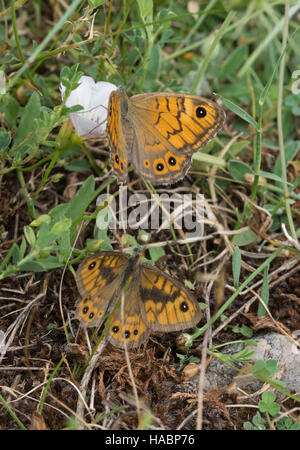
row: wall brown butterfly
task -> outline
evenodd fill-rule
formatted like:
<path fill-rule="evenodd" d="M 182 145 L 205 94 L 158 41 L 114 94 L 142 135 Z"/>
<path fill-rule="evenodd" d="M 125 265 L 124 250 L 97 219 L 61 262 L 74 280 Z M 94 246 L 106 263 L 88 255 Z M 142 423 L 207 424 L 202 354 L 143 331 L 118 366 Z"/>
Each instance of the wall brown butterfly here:
<path fill-rule="evenodd" d="M 112 313 L 129 278 L 130 283 L 124 295 L 124 325 L 121 319 L 121 304 L 116 308 L 108 330 L 108 340 L 115 346 L 124 348 L 126 342 L 128 348 L 136 347 L 146 340 L 151 332 L 168 332 L 182 330 L 196 325 L 201 318 L 202 314 L 197 301 L 187 289 L 182 284 L 154 266 L 141 262 L 142 253 L 135 253 L 131 256 L 123 252 L 113 251 L 104 251 L 90 257 L 82 262 L 78 268 L 76 275 L 77 284 L 81 297 L 77 305 L 76 316 L 85 327 L 100 326 L 104 319 L 105 313 Z"/>
<path fill-rule="evenodd" d="M 184 177 L 191 163 L 192 155 L 211 140 L 224 124 L 225 114 L 221 107 L 215 102 L 202 97 L 186 94 L 181 94 L 157 92 L 135 95 L 129 98 L 122 86 L 110 94 L 108 106 L 107 133 L 111 154 L 111 159 L 114 173 L 120 183 L 126 183 L 128 174 L 128 164 L 132 163 L 137 173 L 147 180 L 154 184 L 172 184 Z"/>

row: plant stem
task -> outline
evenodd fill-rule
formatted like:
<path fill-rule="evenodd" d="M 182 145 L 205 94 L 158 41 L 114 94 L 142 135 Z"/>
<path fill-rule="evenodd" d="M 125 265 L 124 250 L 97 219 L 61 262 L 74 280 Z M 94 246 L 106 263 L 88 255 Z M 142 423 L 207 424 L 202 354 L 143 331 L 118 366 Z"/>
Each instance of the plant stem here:
<path fill-rule="evenodd" d="M 29 215 L 34 219 L 36 219 L 38 216 L 35 210 L 34 203 L 29 194 L 27 190 L 25 180 L 22 171 L 18 167 L 17 172 L 18 178 L 21 186 L 23 190 L 24 196 L 25 196 L 28 208 Z"/>
<path fill-rule="evenodd" d="M 15 414 L 14 412 L 7 403 L 4 398 L 3 398 L 0 393 L 0 401 L 2 404 L 6 409 L 11 416 L 22 430 L 26 430 L 26 428 L 25 426 Z"/>
<path fill-rule="evenodd" d="M 283 181 L 284 181 L 283 186 L 285 198 L 285 204 L 287 217 L 289 225 L 293 237 L 297 242 L 297 237 L 293 221 L 289 199 L 289 192 L 287 184 L 287 167 L 285 155 L 285 150 L 283 134 L 282 113 L 283 88 L 285 65 L 285 54 L 284 50 L 287 44 L 288 34 L 289 3 L 289 0 L 286 0 L 285 7 L 285 21 L 283 30 L 282 49 L 284 53 L 280 63 L 278 86 L 277 116 L 278 133 L 280 154 L 281 164 L 281 169 Z"/>

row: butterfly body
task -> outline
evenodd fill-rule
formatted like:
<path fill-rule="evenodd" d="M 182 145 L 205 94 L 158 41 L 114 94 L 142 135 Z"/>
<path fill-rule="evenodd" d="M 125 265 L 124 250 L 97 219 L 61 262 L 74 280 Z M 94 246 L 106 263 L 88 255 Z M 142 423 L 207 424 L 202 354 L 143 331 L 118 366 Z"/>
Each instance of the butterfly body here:
<path fill-rule="evenodd" d="M 107 124 L 107 133 L 111 154 L 113 170 L 119 181 L 123 183 L 127 181 L 129 163 L 132 163 L 137 173 L 154 184 L 172 184 L 182 178 L 190 167 L 192 154 L 205 145 L 211 140 L 223 125 L 225 118 L 224 110 L 215 102 L 201 97 L 185 94 L 181 94 L 157 92 L 135 95 L 129 98 L 122 86 L 110 94 Z"/>
<path fill-rule="evenodd" d="M 81 298 L 77 306 L 76 315 L 85 327 L 101 325 L 107 313 L 113 313 L 113 317 L 108 329 L 108 339 L 113 345 L 123 348 L 126 342 L 128 348 L 137 346 L 144 342 L 152 331 L 157 332 L 164 332 L 177 331 L 194 326 L 198 323 L 202 315 L 198 303 L 186 288 L 179 282 L 152 265 L 141 262 L 141 254 L 135 254 L 131 256 L 122 252 L 100 252 L 81 263 L 77 271 L 77 283 Z M 122 321 L 122 312 L 121 305 L 115 307 L 123 291 L 124 293 L 124 321 Z"/>

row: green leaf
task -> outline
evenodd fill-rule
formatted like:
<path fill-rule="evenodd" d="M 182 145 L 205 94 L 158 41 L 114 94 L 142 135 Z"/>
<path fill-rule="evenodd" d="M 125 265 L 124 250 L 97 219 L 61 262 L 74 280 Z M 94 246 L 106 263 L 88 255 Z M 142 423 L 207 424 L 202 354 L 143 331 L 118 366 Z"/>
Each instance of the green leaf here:
<path fill-rule="evenodd" d="M 253 376 L 258 375 L 265 378 L 269 378 L 273 376 L 274 376 L 277 371 L 277 361 L 275 360 L 269 360 L 265 361 L 263 360 L 260 360 L 256 361 L 252 369 Z"/>
<path fill-rule="evenodd" d="M 55 223 L 51 229 L 50 232 L 55 235 L 60 236 L 66 231 L 70 231 L 69 230 L 71 227 L 72 223 L 71 219 L 67 218 L 62 218 L 60 221 Z"/>
<path fill-rule="evenodd" d="M 86 248 L 88 252 L 97 252 L 101 249 L 100 248 L 102 249 L 102 246 L 104 242 L 103 240 L 93 239 L 88 239 L 86 242 Z"/>
<path fill-rule="evenodd" d="M 37 125 L 36 126 L 36 121 L 40 116 L 40 110 L 41 106 L 40 101 L 40 97 L 37 92 L 33 92 L 22 113 L 20 124 L 18 128 L 16 133 L 16 137 L 14 141 L 14 148 L 27 138 L 30 133 L 35 133 Z M 32 137 L 26 140 L 27 147 L 34 139 L 33 135 Z"/>
<path fill-rule="evenodd" d="M 50 216 L 46 214 L 41 214 L 37 219 L 33 220 L 30 224 L 30 226 L 34 227 L 38 227 L 44 222 L 50 224 L 51 220 L 51 218 Z"/>
<path fill-rule="evenodd" d="M 21 259 L 22 259 L 21 254 L 20 248 L 19 248 L 16 244 L 13 249 L 12 258 L 13 256 L 13 264 L 16 265 L 18 264 Z M 22 239 L 22 244 L 23 244 L 25 240 L 23 236 Z M 25 243 L 25 249 L 26 247 L 26 241 Z"/>
<path fill-rule="evenodd" d="M 67 218 L 71 219 L 74 226 L 84 213 L 90 203 L 93 196 L 94 192 L 95 181 L 93 176 L 88 177 L 84 183 L 73 198 L 68 204 L 61 204 L 52 209 L 49 213 L 52 218 L 54 222 L 58 222 L 63 214 Z"/>
<path fill-rule="evenodd" d="M 286 145 L 285 148 L 285 155 L 286 167 L 289 163 L 289 162 L 293 160 L 297 154 L 299 149 L 300 141 L 292 141 Z M 279 154 L 274 167 L 274 174 L 280 177 L 281 178 L 282 176 L 281 159 Z"/>
<path fill-rule="evenodd" d="M 218 77 L 220 82 L 229 75 L 231 74 L 236 75 L 234 72 L 244 63 L 244 60 L 248 50 L 248 47 L 244 46 L 239 46 L 230 53 L 230 55 L 225 62 L 225 63 L 221 69 L 220 73 Z"/>
<path fill-rule="evenodd" d="M 195 288 L 194 284 L 189 280 L 184 280 L 184 283 L 185 287 L 186 287 L 191 290 L 193 291 Z"/>
<path fill-rule="evenodd" d="M 256 428 L 257 429 L 261 430 L 265 430 L 266 428 L 264 421 L 262 417 L 258 411 L 255 416 L 253 418 L 253 422 Z"/>
<path fill-rule="evenodd" d="M 275 392 L 264 392 L 262 395 L 262 400 L 266 403 L 273 403 L 275 401 L 276 397 L 274 393 Z"/>
<path fill-rule="evenodd" d="M 239 284 L 240 275 L 241 267 L 241 254 L 240 250 L 238 246 L 236 246 L 235 249 L 232 260 L 232 267 L 233 273 L 234 287 L 237 288 Z"/>
<path fill-rule="evenodd" d="M 246 229 L 240 233 L 233 236 L 232 241 L 233 244 L 240 247 L 243 246 L 248 245 L 256 240 L 259 237 L 250 229 Z"/>
<path fill-rule="evenodd" d="M 243 424 L 244 428 L 247 430 L 265 430 L 266 428 L 264 421 L 262 417 L 258 411 L 255 416 L 253 418 L 253 425 L 252 423 L 248 421 Z"/>
<path fill-rule="evenodd" d="M 37 244 L 41 251 L 44 251 L 48 246 L 54 242 L 57 237 L 57 235 L 52 233 L 50 233 L 48 224 L 47 222 L 43 222 L 40 227 L 37 234 Z"/>
<path fill-rule="evenodd" d="M 149 247 L 149 252 L 151 259 L 152 262 L 154 263 L 160 259 L 161 257 L 165 256 L 165 252 L 163 248 L 164 247 L 151 247 L 150 249 Z"/>
<path fill-rule="evenodd" d="M 87 171 L 91 172 L 91 167 L 89 161 L 85 159 L 75 159 L 65 165 L 65 169 L 71 172 L 83 172 Z"/>
<path fill-rule="evenodd" d="M 264 392 L 262 395 L 262 400 L 259 401 L 259 408 L 261 412 L 266 412 L 273 416 L 271 417 L 276 417 L 280 411 L 280 406 L 275 401 L 275 394 L 272 392 Z"/>
<path fill-rule="evenodd" d="M 76 89 L 79 85 L 79 81 L 84 72 L 78 71 L 79 64 L 74 64 L 74 65 L 70 67 L 66 66 L 63 67 L 60 73 L 60 78 L 61 82 L 66 89 L 65 93 L 64 94 L 64 99 L 66 99 L 69 95 L 72 90 Z"/>
<path fill-rule="evenodd" d="M 263 283 L 261 293 L 261 297 L 265 305 L 268 306 L 269 298 L 269 286 L 268 279 L 269 265 L 267 265 L 264 270 L 263 281 Z M 262 304 L 263 303 L 259 302 L 257 314 L 259 316 L 263 316 L 266 314 L 266 310 Z"/>
<path fill-rule="evenodd" d="M 54 256 L 48 256 L 50 257 L 44 259 L 40 259 L 37 261 L 29 261 L 19 265 L 19 269 L 22 270 L 38 272 L 42 271 L 46 271 L 61 267 L 64 265 L 62 262 L 59 262 L 58 258 Z"/>
<path fill-rule="evenodd" d="M 4 152 L 8 148 L 11 141 L 11 137 L 10 133 L 5 130 L 4 128 L 0 128 L 0 153 Z"/>
<path fill-rule="evenodd" d="M 153 0 L 137 0 L 137 3 L 139 7 L 139 10 L 141 17 L 145 23 L 149 23 L 153 22 Z M 152 26 L 151 26 L 152 28 L 154 27 Z"/>
<path fill-rule="evenodd" d="M 235 142 L 232 144 L 228 153 L 230 156 L 232 158 L 239 154 L 242 150 L 248 146 L 249 146 L 250 142 L 249 140 L 240 140 L 242 141 Z"/>
<path fill-rule="evenodd" d="M 274 174 L 270 172 L 266 172 L 261 170 L 259 171 L 259 175 L 268 179 L 270 179 L 279 183 L 280 184 L 282 184 L 286 182 L 282 178 L 277 175 Z M 293 186 L 293 184 L 288 182 L 285 183 L 289 186 Z"/>
<path fill-rule="evenodd" d="M 20 251 L 19 254 L 20 260 L 24 258 L 25 253 L 26 249 L 26 241 L 23 235 L 20 247 Z M 17 263 L 19 261 L 18 259 Z"/>
<path fill-rule="evenodd" d="M 113 251 L 114 249 L 112 246 L 110 239 L 110 238 L 107 233 L 107 229 L 103 229 L 103 230 L 96 228 L 96 239 L 102 242 L 103 242 L 101 246 L 101 250 L 109 251 Z"/>
<path fill-rule="evenodd" d="M 24 226 L 24 233 L 25 237 L 31 248 L 35 247 L 36 239 L 34 232 L 30 226 Z"/>
<path fill-rule="evenodd" d="M 5 103 L 6 101 L 5 108 L 5 118 L 7 125 L 10 129 L 14 129 L 16 125 L 16 122 L 19 116 L 20 109 L 21 109 L 19 104 L 14 97 L 11 96 L 7 94 L 5 97 Z"/>
<path fill-rule="evenodd" d="M 160 44 L 162 47 L 165 43 L 165 41 L 173 35 L 173 31 L 171 25 L 171 20 L 176 17 L 176 15 L 173 11 L 169 9 L 164 8 L 157 12 L 158 13 L 156 17 L 157 22 L 160 22 L 160 26 L 159 24 L 160 31 L 164 31 L 163 32 L 160 39 Z"/>
<path fill-rule="evenodd" d="M 220 97 L 222 101 L 225 106 L 226 107 L 233 112 L 239 117 L 247 122 L 253 126 L 256 131 L 258 129 L 258 125 L 256 121 L 245 111 L 237 105 L 230 100 L 225 98 L 221 95 Z"/>
<path fill-rule="evenodd" d="M 26 262 L 18 264 L 18 266 L 19 270 L 24 271 L 29 271 L 38 272 L 43 271 L 43 266 L 37 262 L 33 261 L 26 261 Z"/>
<path fill-rule="evenodd" d="M 247 338 L 251 338 L 253 335 L 253 331 L 249 327 L 245 325 L 239 326 L 240 325 L 235 325 L 232 330 L 233 332 L 242 334 L 244 336 Z"/>
<path fill-rule="evenodd" d="M 199 150 L 200 151 L 198 151 L 192 155 L 192 162 L 196 161 L 196 162 L 208 164 L 212 165 L 216 165 L 220 167 L 226 167 L 226 161 L 222 158 L 217 157 L 210 154 L 207 154 Z M 207 150 L 209 150 L 210 142 L 205 148 L 206 148 L 205 152 Z"/>
<path fill-rule="evenodd" d="M 69 230 L 65 230 L 67 231 L 63 231 L 60 235 L 59 244 L 60 257 L 59 258 L 60 261 L 63 261 L 67 259 L 71 253 L 71 247 L 70 234 Z"/>
<path fill-rule="evenodd" d="M 294 430 L 300 430 L 300 423 L 298 422 L 294 422 L 290 427 L 289 429 L 287 425 L 286 427 L 287 429 Z M 299 421 L 299 416 L 298 419 Z"/>
<path fill-rule="evenodd" d="M 298 415 L 298 422 L 294 422 L 290 417 L 284 418 L 280 420 L 276 421 L 277 429 L 280 430 L 299 430 L 300 428 L 300 423 L 299 419 L 300 417 Z"/>
<path fill-rule="evenodd" d="M 128 234 L 127 234 L 123 236 L 121 240 L 122 246 L 123 247 L 130 247 L 130 251 L 132 252 L 134 248 L 138 246 L 138 244 L 135 238 L 132 236 Z"/>
<path fill-rule="evenodd" d="M 91 9 L 95 9 L 102 5 L 103 4 L 104 4 L 106 0 L 89 0 L 88 2 Z"/>
<path fill-rule="evenodd" d="M 240 161 L 230 160 L 228 163 L 228 169 L 233 179 L 243 182 L 246 182 L 245 175 L 250 174 L 254 174 L 254 172 L 252 168 L 251 168 L 246 164 Z"/>
<path fill-rule="evenodd" d="M 151 84 L 150 87 L 152 86 L 153 81 L 157 80 L 158 76 L 160 72 L 161 64 L 161 54 L 159 45 L 154 45 L 152 48 L 150 58 L 148 62 L 147 67 L 145 85 L 147 89 L 147 85 L 146 84 L 149 80 Z"/>
<path fill-rule="evenodd" d="M 254 430 L 255 428 L 252 423 L 248 421 L 249 422 L 245 422 L 243 425 L 244 429 L 249 430 Z"/>

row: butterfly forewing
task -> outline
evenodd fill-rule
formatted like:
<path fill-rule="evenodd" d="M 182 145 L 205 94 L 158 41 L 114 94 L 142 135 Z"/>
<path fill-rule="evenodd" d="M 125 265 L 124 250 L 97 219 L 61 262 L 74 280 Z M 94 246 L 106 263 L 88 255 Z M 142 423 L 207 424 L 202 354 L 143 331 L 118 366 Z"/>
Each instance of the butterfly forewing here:
<path fill-rule="evenodd" d="M 183 94 L 153 93 L 133 96 L 129 100 L 129 115 L 135 134 L 135 139 L 133 143 L 132 160 L 137 172 L 145 178 L 155 184 L 168 184 L 176 182 L 184 176 L 190 166 L 192 154 L 202 147 L 213 138 L 224 122 L 224 112 L 217 103 L 200 97 Z"/>
<path fill-rule="evenodd" d="M 138 120 L 142 120 L 147 114 L 148 120 L 144 125 L 150 133 L 154 133 L 176 154 L 190 154 L 196 151 L 208 142 L 224 124 L 225 116 L 224 112 L 220 106 L 214 101 L 201 97 L 185 94 L 156 93 L 135 95 L 129 99 L 134 108 Z"/>
<path fill-rule="evenodd" d="M 79 292 L 82 298 L 78 301 L 76 314 L 85 326 L 99 326 L 102 322 L 106 311 L 111 311 L 118 298 L 116 298 L 122 289 L 123 279 L 123 274 L 128 264 L 130 257 L 124 253 L 120 252 L 102 252 L 87 259 L 81 263 L 77 270 L 76 279 Z"/>

